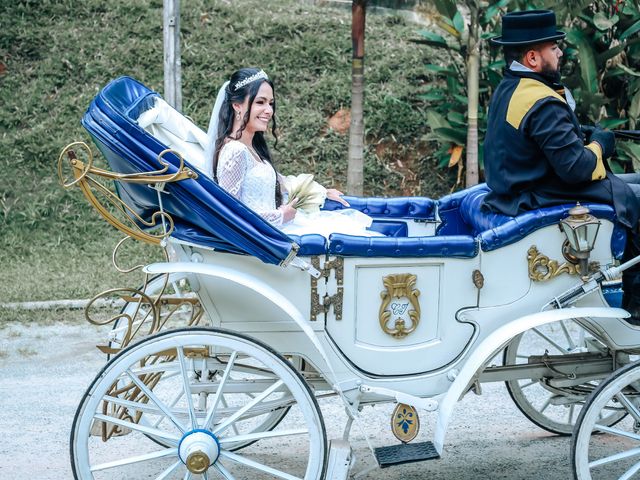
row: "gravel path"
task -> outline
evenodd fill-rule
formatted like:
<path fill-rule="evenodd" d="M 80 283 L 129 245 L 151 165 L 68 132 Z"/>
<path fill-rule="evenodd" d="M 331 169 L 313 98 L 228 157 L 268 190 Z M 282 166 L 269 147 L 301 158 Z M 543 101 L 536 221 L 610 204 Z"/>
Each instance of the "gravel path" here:
<path fill-rule="evenodd" d="M 105 358 L 94 346 L 102 340 L 102 332 L 90 325 L 63 324 L 53 326 L 23 326 L 15 323 L 0 330 L 0 424 L 3 430 L 0 445 L 0 479 L 15 479 L 62 480 L 72 478 L 69 460 L 69 433 L 77 405 L 83 393 L 103 364 Z M 479 479 L 552 480 L 572 478 L 569 459 L 570 439 L 550 435 L 528 422 L 514 406 L 502 384 L 483 386 L 483 396 L 470 394 L 458 405 L 446 439 L 444 456 L 441 460 L 400 466 L 371 472 L 360 479 Z M 361 428 L 353 428 L 352 444 L 357 459 L 356 472 L 374 464 L 361 431 L 365 431 L 374 447 L 396 443 L 388 428 L 392 406 L 365 407 Z M 329 438 L 340 437 L 345 417 L 339 403 L 332 399 L 321 402 Z M 433 421 L 425 416 L 422 420 L 422 431 L 419 438 L 430 439 Z"/>

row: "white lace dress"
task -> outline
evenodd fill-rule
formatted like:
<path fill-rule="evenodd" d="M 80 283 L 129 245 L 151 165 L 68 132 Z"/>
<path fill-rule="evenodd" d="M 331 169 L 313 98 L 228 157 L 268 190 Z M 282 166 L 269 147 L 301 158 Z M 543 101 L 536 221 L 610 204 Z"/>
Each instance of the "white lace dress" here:
<path fill-rule="evenodd" d="M 276 208 L 275 199 L 276 171 L 267 161 L 260 161 L 254 156 L 246 145 L 239 141 L 229 141 L 221 150 L 218 157 L 217 176 L 219 185 L 232 195 L 257 213 L 267 221 L 287 234 L 296 235 L 315 233 L 328 237 L 331 233 L 341 233 L 360 236 L 382 236 L 377 232 L 366 230 L 372 223 L 372 218 L 354 209 L 348 209 L 310 213 L 298 210 L 294 219 L 284 224 L 282 212 Z"/>

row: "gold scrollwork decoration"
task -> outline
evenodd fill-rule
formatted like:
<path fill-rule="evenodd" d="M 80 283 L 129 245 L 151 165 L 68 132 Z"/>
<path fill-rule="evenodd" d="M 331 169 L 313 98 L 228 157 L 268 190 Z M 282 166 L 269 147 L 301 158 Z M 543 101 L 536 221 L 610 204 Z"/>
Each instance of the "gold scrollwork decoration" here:
<path fill-rule="evenodd" d="M 148 185 L 160 190 L 165 184 L 188 179 L 196 179 L 198 174 L 185 166 L 183 157 L 179 152 L 169 149 L 162 151 L 156 159 L 162 168 L 156 170 L 136 173 L 117 173 L 95 167 L 93 153 L 85 142 L 74 142 L 63 149 L 58 159 L 57 170 L 60 183 L 65 188 L 78 186 L 89 202 L 108 223 L 134 239 L 159 246 L 172 232 L 174 226 L 172 216 L 161 210 L 152 213 L 147 219 L 143 219 L 114 193 L 114 188 L 109 188 L 108 182 L 121 182 Z M 167 173 L 172 164 L 164 158 L 169 154 L 176 156 L 179 164 L 175 173 Z M 79 160 L 77 152 L 87 161 Z M 160 233 L 151 233 L 153 229 L 160 230 Z M 65 166 L 70 169 L 70 173 L 65 170 Z"/>
<path fill-rule="evenodd" d="M 575 275 L 579 274 L 577 267 L 578 266 L 568 262 L 560 264 L 557 260 L 552 260 L 547 256 L 539 252 L 536 246 L 534 245 L 528 249 L 527 255 L 529 278 L 537 282 L 546 281 L 554 278 L 564 273 L 571 275 Z"/>
<path fill-rule="evenodd" d="M 414 288 L 417 281 L 417 275 L 406 273 L 404 274 L 393 274 L 383 277 L 383 283 L 385 290 L 381 292 L 381 296 L 382 302 L 379 311 L 379 322 L 381 327 L 384 332 L 396 338 L 400 339 L 405 337 L 416 330 L 420 320 L 421 311 L 419 301 L 420 291 Z M 410 325 L 406 325 L 405 319 L 407 318 L 411 321 Z M 388 325 L 393 317 L 393 326 Z M 398 300 L 392 303 L 393 299 Z"/>

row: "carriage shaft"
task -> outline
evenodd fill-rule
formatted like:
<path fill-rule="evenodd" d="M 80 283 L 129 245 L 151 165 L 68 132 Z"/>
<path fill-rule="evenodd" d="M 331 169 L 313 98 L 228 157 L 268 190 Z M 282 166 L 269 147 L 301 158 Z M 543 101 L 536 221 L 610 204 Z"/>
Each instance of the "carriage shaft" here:
<path fill-rule="evenodd" d="M 614 362 L 612 357 L 599 354 L 587 354 L 581 353 L 576 355 L 540 356 L 533 356 L 529 358 L 529 363 L 516 365 L 496 366 L 487 367 L 479 376 L 479 381 L 483 383 L 530 379 L 551 379 L 564 385 L 562 386 L 577 385 L 593 379 L 602 378 L 614 370 Z"/>

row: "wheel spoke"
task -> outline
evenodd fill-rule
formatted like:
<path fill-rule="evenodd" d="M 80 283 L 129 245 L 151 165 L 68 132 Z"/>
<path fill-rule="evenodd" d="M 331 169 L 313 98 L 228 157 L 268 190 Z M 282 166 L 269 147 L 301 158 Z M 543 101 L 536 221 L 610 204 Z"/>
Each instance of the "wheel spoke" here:
<path fill-rule="evenodd" d="M 279 380 L 251 401 L 241 408 L 219 425 L 213 430 L 213 434 L 219 435 L 225 431 L 231 424 L 243 414 L 259 403 L 270 395 L 284 384 L 283 380 Z"/>
<path fill-rule="evenodd" d="M 538 381 L 531 381 L 528 383 L 519 385 L 519 386 L 521 389 L 525 389 L 534 385 L 538 384 Z"/>
<path fill-rule="evenodd" d="M 183 349 L 181 346 L 176 349 L 181 372 L 182 376 L 184 391 L 187 401 L 188 412 L 191 424 L 192 429 L 197 429 L 198 427 L 197 420 L 195 414 L 193 402 L 187 370 L 185 364 L 185 358 Z"/>
<path fill-rule="evenodd" d="M 621 392 L 614 396 L 625 408 L 627 411 L 633 418 L 636 422 L 640 422 L 640 410 Z"/>
<path fill-rule="evenodd" d="M 248 458 L 226 450 L 222 450 L 219 455 L 223 456 L 237 463 L 259 470 L 274 476 L 288 480 L 300 480 L 300 478 L 291 475 L 268 466 L 249 459 Z"/>
<path fill-rule="evenodd" d="M 179 391 L 169 405 L 169 407 L 173 409 L 182 397 L 184 393 L 185 392 Z M 156 420 L 153 424 L 154 427 L 156 427 L 160 424 L 165 420 L 165 417 L 161 417 Z"/>
<path fill-rule="evenodd" d="M 220 461 L 219 461 L 214 464 L 214 468 L 216 468 L 218 472 L 221 476 L 227 480 L 235 480 L 235 478 L 224 466 Z"/>
<path fill-rule="evenodd" d="M 160 409 L 174 424 L 182 433 L 186 433 L 186 428 L 182 425 L 167 406 L 151 391 L 146 384 L 140 380 L 137 376 L 132 373 L 130 369 L 127 369 L 126 372 L 131 379 L 142 391 L 145 395 L 157 405 Z"/>
<path fill-rule="evenodd" d="M 122 459 L 92 466 L 90 471 L 98 471 L 132 464 L 160 458 L 173 455 L 177 455 L 177 448 L 169 448 L 166 449 L 150 453 Z"/>
<path fill-rule="evenodd" d="M 228 404 L 223 394 L 220 400 L 220 401 L 225 409 L 228 408 Z M 233 424 L 232 427 L 231 427 L 235 435 L 239 435 L 239 432 L 235 424 Z M 252 398 L 253 398 L 250 394 L 248 395 Z"/>
<path fill-rule="evenodd" d="M 598 460 L 593 461 L 589 463 L 589 468 L 594 468 L 605 464 L 610 463 L 627 458 L 640 455 L 640 448 L 635 448 L 625 452 L 621 452 Z"/>
<path fill-rule="evenodd" d="M 549 406 L 551 402 L 551 397 L 549 397 L 544 403 L 540 410 L 538 411 L 541 413 L 545 411 Z"/>
<path fill-rule="evenodd" d="M 283 430 L 273 431 L 259 432 L 228 437 L 219 438 L 219 443 L 222 445 L 229 443 L 239 442 L 243 442 L 249 440 L 256 440 L 275 437 L 284 436 L 302 435 L 308 433 L 308 429 L 298 429 L 294 430 Z"/>
<path fill-rule="evenodd" d="M 568 416 L 568 424 L 573 424 L 574 422 L 575 405 L 571 404 L 568 410 L 569 411 Z"/>
<path fill-rule="evenodd" d="M 619 479 L 620 480 L 628 480 L 639 471 L 640 471 L 640 462 L 634 465 L 623 474 Z"/>
<path fill-rule="evenodd" d="M 233 351 L 231 354 L 224 372 L 217 389 L 211 408 L 207 414 L 203 426 L 204 430 L 209 430 L 213 421 L 214 415 L 216 411 L 218 403 L 222 397 L 222 393 L 224 389 L 227 379 L 228 379 L 238 354 L 238 351 Z"/>
<path fill-rule="evenodd" d="M 615 436 L 628 438 L 633 440 L 640 441 L 640 434 L 624 431 L 614 427 L 609 427 L 604 425 L 596 424 L 593 429 L 604 433 L 608 433 Z"/>
<path fill-rule="evenodd" d="M 95 414 L 94 418 L 105 422 L 114 424 L 133 430 L 138 431 L 149 436 L 161 438 L 170 442 L 176 446 L 180 439 L 179 436 L 160 430 L 110 416 L 102 414 Z"/>
<path fill-rule="evenodd" d="M 157 480 L 164 480 L 170 476 L 181 464 L 182 466 L 182 462 L 183 461 L 179 460 L 173 464 L 163 471 L 156 479 Z"/>
<path fill-rule="evenodd" d="M 565 348 L 561 346 L 556 342 L 550 338 L 550 337 L 543 333 L 539 330 L 539 329 L 535 328 L 531 330 L 544 339 L 550 344 L 554 346 L 559 351 L 563 353 L 569 353 L 569 351 Z"/>
<path fill-rule="evenodd" d="M 183 480 L 191 480 L 192 476 L 192 474 L 188 469 L 183 478 Z"/>
<path fill-rule="evenodd" d="M 567 325 L 566 327 L 565 321 L 560 321 L 560 325 L 568 344 L 568 350 L 572 350 L 577 347 L 577 346 L 568 330 Z"/>

